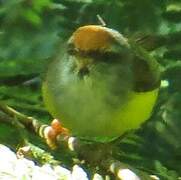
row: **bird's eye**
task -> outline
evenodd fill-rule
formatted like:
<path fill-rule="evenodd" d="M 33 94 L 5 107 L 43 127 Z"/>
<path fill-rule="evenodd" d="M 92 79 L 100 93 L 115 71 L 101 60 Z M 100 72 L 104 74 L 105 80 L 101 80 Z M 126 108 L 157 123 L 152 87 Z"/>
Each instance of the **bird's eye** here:
<path fill-rule="evenodd" d="M 75 48 L 73 44 L 69 43 L 71 44 L 68 44 L 67 49 L 67 53 L 71 55 L 75 55 L 77 53 L 77 49 Z"/>
<path fill-rule="evenodd" d="M 93 52 L 89 52 L 88 55 L 89 56 L 93 58 L 102 62 L 115 62 L 119 59 L 121 58 L 121 54 L 113 52 L 102 52 L 97 51 Z"/>
<path fill-rule="evenodd" d="M 111 52 L 104 52 L 106 53 L 102 53 L 100 56 L 100 60 L 104 62 L 115 62 L 122 57 L 121 56 L 121 55 L 117 53 Z"/>

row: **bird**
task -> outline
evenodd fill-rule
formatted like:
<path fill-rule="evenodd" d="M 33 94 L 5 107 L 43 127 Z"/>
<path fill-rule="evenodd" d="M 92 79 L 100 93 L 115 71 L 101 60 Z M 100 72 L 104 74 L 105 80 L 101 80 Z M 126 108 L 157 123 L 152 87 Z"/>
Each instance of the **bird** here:
<path fill-rule="evenodd" d="M 153 57 L 148 54 L 146 50 L 134 42 L 125 37 L 119 32 L 110 28 L 98 25 L 84 25 L 75 30 L 65 44 L 64 48 L 58 49 L 57 53 L 51 60 L 47 68 L 42 85 L 43 100 L 47 109 L 54 118 L 59 119 L 61 123 L 64 127 L 68 128 L 72 135 L 79 137 L 86 140 L 100 142 L 110 142 L 122 136 L 127 132 L 131 130 L 138 129 L 151 115 L 158 96 L 161 78 L 160 65 Z"/>

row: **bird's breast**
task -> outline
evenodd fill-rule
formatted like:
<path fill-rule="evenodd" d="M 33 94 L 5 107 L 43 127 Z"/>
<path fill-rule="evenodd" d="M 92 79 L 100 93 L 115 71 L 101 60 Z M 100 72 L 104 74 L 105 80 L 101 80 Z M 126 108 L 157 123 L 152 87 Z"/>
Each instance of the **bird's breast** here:
<path fill-rule="evenodd" d="M 130 71 L 121 68 L 123 67 L 117 67 L 105 69 L 106 68 L 101 66 L 93 71 L 86 78 L 80 79 L 75 72 L 71 71 L 71 66 L 61 61 L 60 63 L 50 67 L 47 73 L 47 77 L 43 85 L 43 94 L 45 103 L 49 110 L 49 111 L 53 116 L 61 121 L 63 125 L 71 130 L 73 134 L 84 137 L 89 139 L 93 139 L 97 137 L 102 137 L 104 142 L 105 138 L 110 140 L 121 135 L 130 129 L 136 129 L 144 121 L 149 118 L 159 90 L 155 90 L 145 93 L 135 93 L 131 88 L 132 79 L 129 73 L 125 74 Z"/>

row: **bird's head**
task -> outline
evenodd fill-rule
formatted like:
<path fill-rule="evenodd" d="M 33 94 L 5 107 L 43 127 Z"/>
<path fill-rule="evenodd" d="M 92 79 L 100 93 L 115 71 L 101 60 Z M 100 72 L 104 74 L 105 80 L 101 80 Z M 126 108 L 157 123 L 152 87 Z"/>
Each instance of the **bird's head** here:
<path fill-rule="evenodd" d="M 109 28 L 104 27 L 97 25 L 86 25 L 88 26 L 84 26 L 77 29 L 70 38 L 68 42 L 68 54 L 72 55 L 73 56 L 77 58 L 75 58 L 77 69 L 77 71 L 81 76 L 89 73 L 91 66 L 98 63 L 106 63 L 110 62 L 111 63 L 118 62 L 118 60 L 122 59 L 123 63 L 127 63 L 123 61 L 128 61 L 128 55 L 130 56 L 131 55 L 130 50 L 129 44 L 126 38 L 124 37 L 118 32 Z"/>

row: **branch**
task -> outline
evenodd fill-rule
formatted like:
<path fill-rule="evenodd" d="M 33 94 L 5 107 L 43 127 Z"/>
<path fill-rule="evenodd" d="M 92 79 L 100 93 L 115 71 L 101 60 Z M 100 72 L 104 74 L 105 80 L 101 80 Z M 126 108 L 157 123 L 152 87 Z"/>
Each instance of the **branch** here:
<path fill-rule="evenodd" d="M 36 119 L 32 117 L 27 116 L 21 113 L 10 107 L 1 101 L 0 102 L 0 110 L 5 113 L 5 114 L 9 116 L 10 117 L 5 116 L 7 117 L 6 120 L 9 122 L 13 122 L 15 118 L 27 128 L 29 129 L 33 129 L 36 134 L 39 130 L 39 129 L 42 125 L 42 123 L 41 123 Z M 1 116 L 2 114 L 1 112 L 0 119 L 4 119 Z M 3 120 L 5 123 L 5 119 Z"/>

